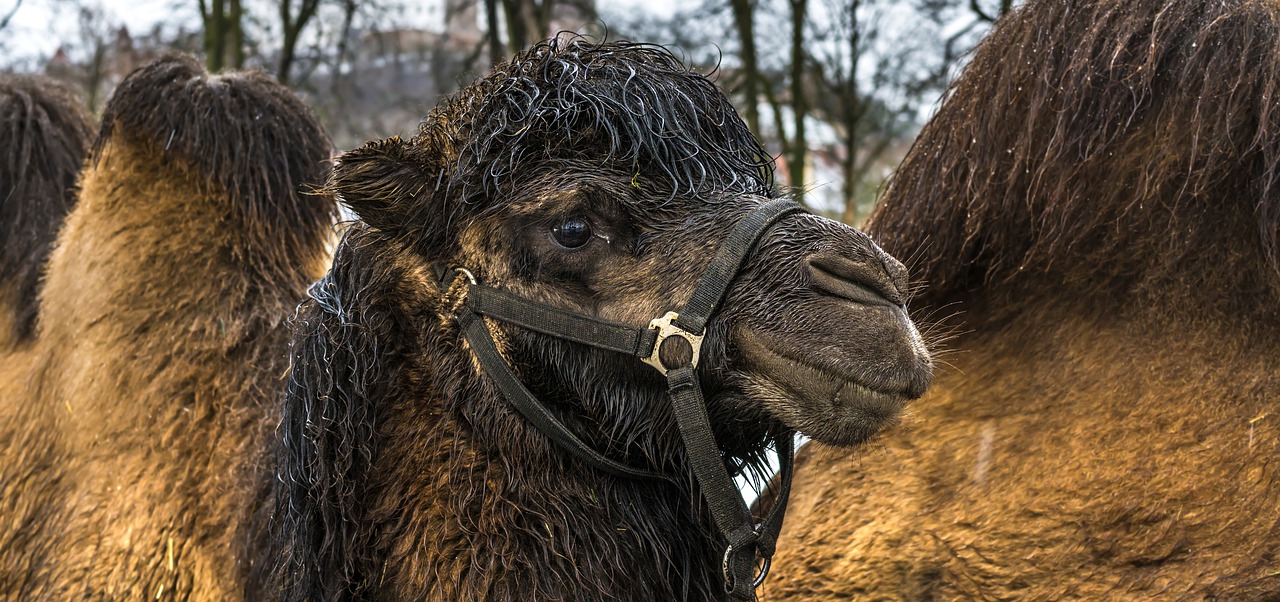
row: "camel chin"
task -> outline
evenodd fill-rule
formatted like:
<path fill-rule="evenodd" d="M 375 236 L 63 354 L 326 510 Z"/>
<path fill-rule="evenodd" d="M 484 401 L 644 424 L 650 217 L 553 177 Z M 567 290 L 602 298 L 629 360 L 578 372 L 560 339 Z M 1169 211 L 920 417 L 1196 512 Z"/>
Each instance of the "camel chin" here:
<path fill-rule="evenodd" d="M 907 403 L 923 394 L 932 377 L 932 362 L 914 326 L 899 306 L 876 307 L 871 313 L 883 315 L 878 325 L 884 335 L 879 344 L 870 348 L 839 344 L 839 330 L 797 345 L 796 338 L 749 328 L 740 328 L 734 338 L 748 383 L 745 389 L 766 411 L 789 427 L 823 443 L 841 446 L 851 446 L 863 443 L 895 424 Z M 830 345 L 821 340 L 830 338 Z"/>

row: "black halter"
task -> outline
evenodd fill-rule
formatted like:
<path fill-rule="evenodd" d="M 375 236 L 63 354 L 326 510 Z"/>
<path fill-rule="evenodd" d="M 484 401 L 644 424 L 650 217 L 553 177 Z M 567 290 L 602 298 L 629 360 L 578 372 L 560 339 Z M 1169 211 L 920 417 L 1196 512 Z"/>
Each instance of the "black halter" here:
<path fill-rule="evenodd" d="M 540 431 L 587 464 L 599 470 L 630 479 L 674 481 L 671 476 L 649 470 L 632 467 L 607 458 L 579 439 L 521 384 L 496 347 L 482 316 L 509 322 L 528 329 L 599 348 L 629 354 L 658 369 L 667 379 L 674 414 L 695 475 L 712 512 L 715 524 L 728 543 L 722 566 L 727 594 L 750 601 L 767 574 L 785 512 L 793 468 L 794 443 L 791 432 L 774 439 L 780 462 L 780 492 L 765 520 L 757 525 L 729 474 L 716 443 L 695 371 L 706 323 L 718 307 L 755 242 L 780 218 L 804 209 L 790 200 L 776 199 L 760 205 L 737 223 L 721 246 L 684 308 L 653 320 L 646 329 L 567 311 L 518 297 L 477 283 L 472 273 L 462 268 L 440 269 L 446 310 L 452 312 L 481 366 L 513 406 Z M 681 339 L 690 347 L 689 360 L 681 365 L 666 365 L 659 351 L 667 340 L 679 346 Z M 758 556 L 764 562 L 758 575 L 753 578 Z"/>

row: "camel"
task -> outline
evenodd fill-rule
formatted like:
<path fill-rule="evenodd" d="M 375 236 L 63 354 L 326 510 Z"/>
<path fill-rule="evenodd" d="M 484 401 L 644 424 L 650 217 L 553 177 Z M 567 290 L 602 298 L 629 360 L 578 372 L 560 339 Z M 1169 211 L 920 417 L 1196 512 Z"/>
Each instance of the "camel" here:
<path fill-rule="evenodd" d="M 540 43 L 440 104 L 413 138 L 373 141 L 339 157 L 328 188 L 361 217 L 340 242 L 329 274 L 313 286 L 297 317 L 276 458 L 274 557 L 281 557 L 269 592 L 284 599 L 545 600 L 754 600 L 751 584 L 725 580 L 727 549 L 701 472 L 659 371 L 620 351 L 597 349 L 529 315 L 546 311 L 605 330 L 642 331 L 664 313 L 684 306 L 733 231 L 778 203 L 770 159 L 714 84 L 658 46 L 566 38 Z M 769 441 L 789 440 L 797 430 L 834 445 L 858 445 L 893 423 L 905 402 L 922 394 L 932 374 L 932 358 L 904 309 L 907 276 L 902 266 L 856 229 L 805 213 L 791 213 L 764 229 L 707 325 L 695 374 L 689 365 L 693 341 L 657 346 L 669 379 L 692 374 L 706 399 L 715 465 L 746 473 L 760 469 Z M 519 411 L 494 373 L 508 370 L 574 437 L 621 469 L 660 475 L 657 480 L 621 476 L 584 460 Z M 471 308 L 481 293 L 521 306 L 521 319 Z M 485 363 L 488 344 L 503 365 Z"/>
<path fill-rule="evenodd" d="M 904 257 L 926 288 L 912 300 L 912 311 L 948 316 L 941 327 L 955 335 L 943 357 L 950 363 L 899 429 L 859 456 L 819 443 L 799 452 L 791 510 L 765 600 L 1280 600 L 1280 192 L 1280 3 L 1270 0 L 1163 2 L 1152 0 L 1031 0 L 998 22 L 921 133 L 867 226 L 889 252 Z"/>
<path fill-rule="evenodd" d="M 35 328 L 40 274 L 59 227 L 75 201 L 73 186 L 92 137 L 88 117 L 70 89 L 42 76 L 0 75 L 0 158 L 0 240 L 5 241 L 0 247 L 0 354 L 11 352 L 31 341 Z"/>
<path fill-rule="evenodd" d="M 309 284 L 325 272 L 336 206 L 331 199 L 304 193 L 322 187 L 331 150 L 314 114 L 287 90 L 259 72 L 208 76 L 193 57 L 168 57 L 140 69 L 123 80 L 104 109 L 101 129 L 79 182 L 79 197 L 58 234 L 38 303 L 38 327 L 29 343 L 7 356 L 0 368 L 0 569 L 0 599 L 233 600 L 243 598 L 260 563 L 266 511 L 267 449 L 287 362 L 288 318 Z"/>
<path fill-rule="evenodd" d="M 0 476 L 6 484 L 0 562 L 0 598 L 338 599 L 752 599 L 756 556 L 768 561 L 782 506 L 743 531 L 723 532 L 724 507 L 711 498 L 705 474 L 759 473 L 770 445 L 785 451 L 796 429 L 833 444 L 859 444 L 894 423 L 904 403 L 922 394 L 932 374 L 932 357 L 905 311 L 905 268 L 858 231 L 799 211 L 772 186 L 772 163 L 715 85 L 658 47 L 572 38 L 542 43 L 440 105 L 411 140 L 383 139 L 343 155 L 324 190 L 303 194 L 324 179 L 328 143 L 309 109 L 260 73 L 207 76 L 192 58 L 168 57 L 127 77 L 110 100 L 82 182 L 79 202 L 59 234 L 39 308 L 40 327 L 30 350 L 2 369 Z M 521 307 L 587 326 L 562 340 L 499 318 L 461 317 L 484 298 L 517 298 Z M 650 364 L 585 344 L 599 333 L 633 333 L 651 346 Z M 705 307 L 705 330 L 688 325 L 707 265 L 723 267 L 724 295 Z M 361 218 L 347 227 L 326 275 L 333 193 Z M 501 374 L 517 381 L 545 413 L 539 423 L 508 402 Z M 707 437 L 688 435 L 679 408 L 697 408 Z M 684 313 L 653 329 L 654 318 L 678 307 Z M 697 392 L 697 406 L 672 404 Z M 549 435 L 547 416 L 565 432 Z"/>

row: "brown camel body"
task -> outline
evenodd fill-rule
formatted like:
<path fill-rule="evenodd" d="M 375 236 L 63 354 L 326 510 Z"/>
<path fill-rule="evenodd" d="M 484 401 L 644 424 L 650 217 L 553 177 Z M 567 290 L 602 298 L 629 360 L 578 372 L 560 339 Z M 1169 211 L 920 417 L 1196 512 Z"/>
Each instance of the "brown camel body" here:
<path fill-rule="evenodd" d="M 903 429 L 856 453 L 817 444 L 802 450 L 790 522 L 780 542 L 779 569 L 766 600 L 1280 600 L 1280 215 L 1280 4 L 1270 0 L 1195 2 L 1033 0 L 1003 19 L 981 46 L 908 156 L 868 227 L 888 251 L 904 256 L 926 287 L 912 304 L 948 318 L 953 350 L 932 392 L 911 406 Z"/>
<path fill-rule="evenodd" d="M 312 114 L 289 92 L 258 73 L 207 77 L 193 59 L 174 57 L 147 66 L 125 79 L 107 106 L 100 136 L 82 179 L 78 203 L 59 234 L 39 307 L 40 330 L 29 347 L 11 355 L 0 369 L 0 517 L 0 599 L 136 599 L 228 600 L 240 597 L 248 567 L 249 524 L 258 519 L 258 488 L 287 346 L 286 319 L 309 282 L 322 271 L 333 204 L 299 191 L 322 183 L 328 143 Z"/>

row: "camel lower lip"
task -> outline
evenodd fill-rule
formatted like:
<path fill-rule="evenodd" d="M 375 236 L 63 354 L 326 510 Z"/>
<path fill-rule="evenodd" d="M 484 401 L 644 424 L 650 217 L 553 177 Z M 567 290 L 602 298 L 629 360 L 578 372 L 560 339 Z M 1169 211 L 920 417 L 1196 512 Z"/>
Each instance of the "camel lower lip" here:
<path fill-rule="evenodd" d="M 821 368 L 774 350 L 765 338 L 748 334 L 739 338 L 743 356 L 751 364 L 750 371 L 778 393 L 786 396 L 791 401 L 770 408 L 789 426 L 817 440 L 840 445 L 856 444 L 866 440 L 894 422 L 909 399 L 903 392 L 879 390 L 869 387 L 846 373 Z"/>
<path fill-rule="evenodd" d="M 907 397 L 901 393 L 874 389 L 860 382 L 855 378 L 842 372 L 822 368 L 775 350 L 761 337 L 749 335 L 742 340 L 744 355 L 759 365 L 775 367 L 763 375 L 800 397 L 813 399 L 818 398 L 831 400 L 833 407 L 848 407 L 868 402 L 872 405 L 886 407 L 893 405 L 898 408 L 905 404 Z"/>
<path fill-rule="evenodd" d="M 881 415 L 886 418 L 892 418 L 905 406 L 907 399 L 904 395 L 873 390 L 855 381 L 846 381 L 837 391 L 832 402 L 833 407 L 849 409 L 857 408 L 870 414 Z"/>

